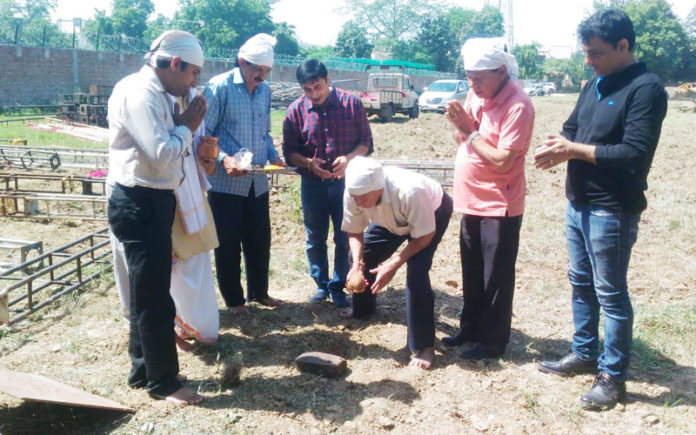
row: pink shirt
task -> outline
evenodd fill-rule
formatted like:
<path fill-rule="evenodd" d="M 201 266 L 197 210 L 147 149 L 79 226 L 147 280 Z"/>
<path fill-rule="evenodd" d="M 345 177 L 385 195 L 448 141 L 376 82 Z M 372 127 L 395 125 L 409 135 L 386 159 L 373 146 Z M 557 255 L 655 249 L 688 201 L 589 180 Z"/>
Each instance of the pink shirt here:
<path fill-rule="evenodd" d="M 524 91 L 509 80 L 496 96 L 489 100 L 484 100 L 476 96 L 472 89 L 468 92 L 464 107 L 468 114 L 475 119 L 481 119 L 475 124 L 481 138 L 491 146 L 502 149 L 520 150 L 507 173 L 498 173 L 475 152 L 471 146 L 464 143 L 460 144 L 456 158 L 454 180 L 454 210 L 460 213 L 481 216 L 520 216 L 524 211 L 524 206 L 526 183 L 524 169 L 526 153 L 530 145 L 535 113 L 530 99 Z"/>

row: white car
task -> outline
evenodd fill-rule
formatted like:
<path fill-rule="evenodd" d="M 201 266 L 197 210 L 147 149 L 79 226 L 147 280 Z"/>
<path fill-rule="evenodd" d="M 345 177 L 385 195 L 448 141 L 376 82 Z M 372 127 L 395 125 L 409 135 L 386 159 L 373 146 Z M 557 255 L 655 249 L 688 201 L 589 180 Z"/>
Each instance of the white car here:
<path fill-rule="evenodd" d="M 434 111 L 444 113 L 447 103 L 453 100 L 457 100 L 463 103 L 466 97 L 469 87 L 467 82 L 463 80 L 439 80 L 434 82 L 429 86 L 425 88 L 423 93 L 419 96 L 418 104 L 421 112 Z"/>
<path fill-rule="evenodd" d="M 556 92 L 556 85 L 552 82 L 542 82 L 543 89 L 546 95 L 547 94 L 551 94 Z"/>

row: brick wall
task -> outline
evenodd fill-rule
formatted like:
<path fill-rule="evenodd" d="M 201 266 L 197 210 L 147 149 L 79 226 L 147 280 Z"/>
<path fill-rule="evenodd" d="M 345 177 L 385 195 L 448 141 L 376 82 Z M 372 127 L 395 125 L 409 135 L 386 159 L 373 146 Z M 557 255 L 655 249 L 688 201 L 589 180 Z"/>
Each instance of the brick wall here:
<path fill-rule="evenodd" d="M 58 94 L 67 94 L 75 92 L 88 92 L 90 85 L 113 86 L 118 80 L 138 70 L 143 63 L 142 55 L 110 52 L 100 52 L 66 49 L 0 45 L 0 60 L 2 71 L 0 75 L 0 106 L 56 103 Z M 331 77 L 339 87 L 355 90 L 365 89 L 367 76 L 362 71 L 330 71 Z M 268 79 L 271 82 L 295 82 L 295 66 L 275 65 Z M 221 61 L 207 61 L 200 82 L 205 83 L 209 78 L 232 68 L 234 63 Z M 437 77 L 412 77 L 412 81 L 417 89 L 422 89 Z"/>

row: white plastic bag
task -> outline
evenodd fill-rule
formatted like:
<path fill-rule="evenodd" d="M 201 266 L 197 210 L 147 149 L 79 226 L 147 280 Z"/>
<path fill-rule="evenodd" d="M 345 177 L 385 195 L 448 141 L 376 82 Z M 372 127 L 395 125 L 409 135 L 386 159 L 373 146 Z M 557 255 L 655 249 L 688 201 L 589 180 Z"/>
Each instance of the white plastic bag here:
<path fill-rule="evenodd" d="M 233 156 L 237 161 L 241 170 L 252 170 L 252 163 L 253 153 L 246 148 L 242 148 Z"/>

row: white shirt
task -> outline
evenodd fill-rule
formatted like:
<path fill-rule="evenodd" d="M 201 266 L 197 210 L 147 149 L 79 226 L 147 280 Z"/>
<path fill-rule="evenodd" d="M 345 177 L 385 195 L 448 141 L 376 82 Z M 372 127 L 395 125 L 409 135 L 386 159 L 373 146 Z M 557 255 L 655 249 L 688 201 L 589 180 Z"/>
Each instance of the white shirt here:
<path fill-rule="evenodd" d="M 137 185 L 151 188 L 172 190 L 180 184 L 183 178 L 183 159 L 190 151 L 192 140 L 192 132 L 185 126 L 175 126 L 173 118 L 173 103 L 170 96 L 164 89 L 159 79 L 152 68 L 145 64 L 139 72 L 129 75 L 117 83 L 108 102 L 109 136 L 109 171 L 107 182 L 111 184 L 118 183 L 122 185 L 132 187 Z"/>
<path fill-rule="evenodd" d="M 409 235 L 413 238 L 422 237 L 435 231 L 436 225 L 434 213 L 441 205 L 443 194 L 443 189 L 439 183 L 423 175 L 401 168 L 385 166 L 383 172 L 385 179 L 385 188 L 377 205 L 370 208 L 360 208 L 346 189 L 344 193 L 344 210 L 342 226 L 343 231 L 356 234 L 362 233 L 371 221 L 397 235 Z"/>

